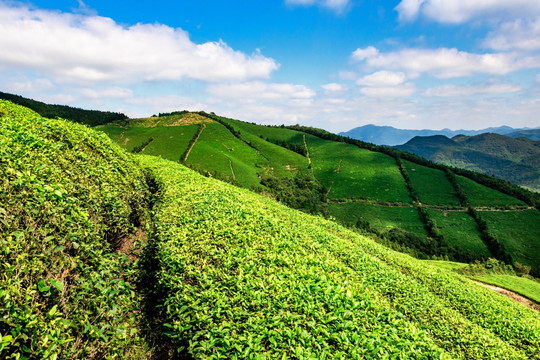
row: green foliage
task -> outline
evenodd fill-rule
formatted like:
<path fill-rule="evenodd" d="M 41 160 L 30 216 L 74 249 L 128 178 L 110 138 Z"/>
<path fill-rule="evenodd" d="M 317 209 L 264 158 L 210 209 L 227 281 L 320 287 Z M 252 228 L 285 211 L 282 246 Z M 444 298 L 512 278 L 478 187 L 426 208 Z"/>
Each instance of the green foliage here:
<path fill-rule="evenodd" d="M 439 206 L 443 206 L 447 208 L 458 207 L 461 205 L 456 195 L 455 190 L 443 171 L 436 169 L 429 168 L 424 166 L 412 163 L 409 161 L 403 161 L 403 164 L 410 179 L 411 183 L 411 187 L 417 195 L 419 201 L 425 204 Z"/>
<path fill-rule="evenodd" d="M 32 111 L 0 101 L 0 251 L 0 358 L 39 359 L 190 358 L 353 358 L 483 358 L 522 359 L 537 358 L 540 347 L 540 324 L 537 314 L 473 284 L 458 275 L 439 270 L 378 245 L 366 237 L 324 219 L 296 211 L 247 191 L 201 176 L 179 164 L 148 156 L 138 156 L 139 163 L 101 134 L 85 127 L 60 120 L 45 120 Z M 123 247 L 138 232 L 148 232 L 147 241 L 138 263 L 136 253 L 124 253 Z M 301 189 L 314 178 L 292 177 Z M 231 135 L 245 149 L 255 150 Z M 228 130 L 218 123 L 215 128 Z"/>
<path fill-rule="evenodd" d="M 2 271 L 0 277 L 0 357 L 4 359 L 113 358 L 121 354 L 126 358 L 144 357 L 145 345 L 138 326 L 139 299 L 134 290 L 133 282 L 135 273 L 127 257 L 115 252 L 125 238 L 132 237 L 136 227 L 141 227 L 146 220 L 147 194 L 145 175 L 131 157 L 116 146 L 103 134 L 98 134 L 84 126 L 63 121 L 45 119 L 33 112 L 5 101 L 0 101 L 0 111 L 4 114 L 0 122 L 0 253 Z"/>
<path fill-rule="evenodd" d="M 493 233 L 487 223 L 478 212 L 473 208 L 469 206 L 468 212 L 471 216 L 476 222 L 479 230 L 481 234 L 481 238 L 492 255 L 499 260 L 505 263 L 510 264 L 512 263 L 512 258 L 510 254 L 503 243 L 499 241 L 497 237 Z"/>
<path fill-rule="evenodd" d="M 410 198 L 403 180 L 396 166 L 394 159 L 384 154 L 358 148 L 349 144 L 333 142 L 315 137 L 311 135 L 306 135 L 306 143 L 311 157 L 314 176 L 330 190 L 328 195 L 330 199 L 343 200 L 366 199 L 382 203 L 396 203 L 401 204 L 410 202 Z"/>
<path fill-rule="evenodd" d="M 470 205 L 474 207 L 480 207 L 504 209 L 512 209 L 525 208 L 527 205 L 522 201 L 516 198 L 482 185 L 468 178 L 461 176 L 455 176 L 456 184 L 461 188 Z"/>
<path fill-rule="evenodd" d="M 308 213 L 327 215 L 328 213 L 326 200 L 327 189 L 315 180 L 311 174 L 307 173 L 298 172 L 294 178 L 280 178 L 270 175 L 264 176 L 261 180 L 261 184 L 269 188 L 275 196 L 277 200 L 292 208 L 301 210 Z"/>
<path fill-rule="evenodd" d="M 432 209 L 426 209 L 430 217 L 437 225 L 438 230 L 443 236 L 445 241 L 449 246 L 462 249 L 464 254 L 469 256 L 457 259 L 460 261 L 472 261 L 490 257 L 491 254 L 481 238 L 481 234 L 475 221 L 466 211 L 451 211 Z"/>
<path fill-rule="evenodd" d="M 61 118 L 68 119 L 72 121 L 92 126 L 100 125 L 119 120 L 127 119 L 126 114 L 93 110 L 85 110 L 63 105 L 52 105 L 26 98 L 16 95 L 0 92 L 0 99 L 8 100 L 14 103 L 31 109 L 40 114 L 41 116 L 52 119 L 57 118 Z"/>
<path fill-rule="evenodd" d="M 132 120 L 100 127 L 122 146 L 129 150 L 145 144 L 149 138 L 155 138 L 144 150 L 143 154 L 156 155 L 175 161 L 184 161 L 189 150 L 190 154 L 185 164 L 205 175 L 260 192 L 271 192 L 282 201 L 295 207 L 321 211 L 326 214 L 325 207 L 339 223 L 353 226 L 360 220 L 366 221 L 370 229 L 383 233 L 394 227 L 415 233 L 424 240 L 426 234 L 439 245 L 428 252 L 429 256 L 443 256 L 441 249 L 462 248 L 445 255 L 463 261 L 495 256 L 510 261 L 492 231 L 481 230 L 483 237 L 498 255 L 492 255 L 487 246 L 480 241 L 479 230 L 468 215 L 449 213 L 449 210 L 465 210 L 469 205 L 474 208 L 520 209 L 527 206 L 523 201 L 493 189 L 488 188 L 460 175 L 456 175 L 454 170 L 394 149 L 371 145 L 313 129 L 260 126 L 201 112 L 195 113 L 181 111 L 162 115 L 158 118 Z M 311 173 L 314 179 L 312 192 L 306 189 L 300 191 L 294 180 L 298 173 Z M 326 206 L 320 202 L 318 193 L 323 187 L 327 189 Z M 405 250 L 410 254 L 423 257 L 428 256 L 414 247 Z M 527 231 L 527 236 L 520 236 L 520 241 L 537 243 L 536 238 L 528 237 L 531 232 Z M 416 205 L 417 214 L 409 215 L 411 203 Z M 406 249 L 401 242 L 392 245 L 392 249 Z M 513 227 L 520 226 L 518 222 L 507 226 Z M 289 189 L 284 184 L 290 184 L 293 188 Z M 418 225 L 419 219 L 424 228 Z"/>
<path fill-rule="evenodd" d="M 151 138 L 155 139 L 147 145 L 141 154 L 159 156 L 173 161 L 177 161 L 181 159 L 188 146 L 190 141 L 194 136 L 198 129 L 198 125 L 174 126 L 156 126 L 150 127 L 136 126 L 138 122 L 136 120 L 123 125 L 117 123 L 113 123 L 96 127 L 95 129 L 103 131 L 118 144 L 127 151 L 131 152 L 142 144 L 146 143 Z"/>
<path fill-rule="evenodd" d="M 512 291 L 528 298 L 540 304 L 540 283 L 530 279 L 507 274 L 489 274 L 476 276 L 473 278 L 485 283 L 501 287 Z"/>
<path fill-rule="evenodd" d="M 154 139 L 155 138 L 151 137 L 141 144 L 135 147 L 131 150 L 132 153 L 137 154 L 143 151 Z"/>
<path fill-rule="evenodd" d="M 246 191 L 202 177 L 177 164 L 145 156 L 141 161 L 151 169 L 161 185 L 161 197 L 155 209 L 156 232 L 153 246 L 156 262 L 153 272 L 158 295 L 157 316 L 174 346 L 167 356 L 213 359 L 222 358 L 537 358 L 540 345 L 540 324 L 536 313 L 516 305 L 506 298 L 497 296 L 457 275 L 428 267 L 411 258 L 391 251 L 360 235 L 321 218 L 297 212 Z"/>
<path fill-rule="evenodd" d="M 534 209 L 520 211 L 485 211 L 479 212 L 491 234 L 502 244 L 514 262 L 506 262 L 510 264 L 517 262 L 531 267 L 530 274 L 540 279 L 540 226 L 540 212 Z"/>
<path fill-rule="evenodd" d="M 424 238 L 427 236 L 423 224 L 420 219 L 416 208 L 410 205 L 406 206 L 388 206 L 385 204 L 374 204 L 366 202 L 352 202 L 331 202 L 328 204 L 329 214 L 333 217 L 342 221 L 346 226 L 355 226 L 359 223 L 367 223 L 372 230 L 378 233 L 383 233 L 393 228 L 399 228 L 408 232 L 412 232 Z"/>

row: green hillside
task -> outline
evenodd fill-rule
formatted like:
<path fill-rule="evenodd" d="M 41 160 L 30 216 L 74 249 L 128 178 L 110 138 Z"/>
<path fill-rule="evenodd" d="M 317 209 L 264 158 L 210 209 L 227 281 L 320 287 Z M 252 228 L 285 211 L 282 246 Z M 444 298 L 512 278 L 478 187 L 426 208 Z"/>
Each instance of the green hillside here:
<path fill-rule="evenodd" d="M 266 359 L 311 358 L 435 358 L 439 359 L 462 358 L 535 359 L 540 352 L 540 323 L 537 313 L 505 297 L 478 286 L 462 276 L 433 267 L 401 253 L 397 253 L 331 221 L 288 208 L 267 197 L 201 175 L 176 162 L 151 156 L 129 155 L 101 133 L 63 120 L 49 120 L 25 109 L 0 100 L 0 169 L 1 193 L 0 250 L 3 271 L 0 275 L 0 358 L 83 359 L 191 358 L 196 359 L 240 358 Z"/>
<path fill-rule="evenodd" d="M 420 257 L 447 257 L 460 261 L 472 261 L 495 257 L 512 263 L 518 261 L 531 266 L 533 275 L 540 275 L 539 261 L 533 256 L 523 256 L 519 247 L 502 238 L 520 227 L 533 228 L 514 239 L 513 243 L 532 243 L 535 248 L 540 242 L 536 234 L 540 225 L 518 217 L 514 223 L 506 222 L 502 231 L 489 228 L 494 224 L 484 220 L 479 212 L 473 217 L 467 212 L 468 206 L 480 210 L 521 210 L 538 203 L 537 196 L 497 179 L 443 167 L 409 154 L 340 137 L 317 129 L 262 126 L 208 114 L 180 111 L 146 119 L 136 119 L 112 123 L 97 127 L 106 133 L 125 149 L 142 154 L 157 155 L 170 160 L 179 161 L 200 172 L 271 196 L 292 207 L 333 217 L 342 224 L 374 232 L 385 243 L 392 242 L 398 248 Z"/>
<path fill-rule="evenodd" d="M 473 136 L 458 135 L 450 139 L 444 136 L 415 137 L 405 144 L 395 147 L 401 150 L 413 153 L 439 163 L 480 172 L 496 176 L 516 184 L 535 189 L 540 189 L 540 166 L 538 160 L 540 156 L 540 142 L 523 137 L 515 138 L 508 136 L 491 133 L 485 133 Z"/>

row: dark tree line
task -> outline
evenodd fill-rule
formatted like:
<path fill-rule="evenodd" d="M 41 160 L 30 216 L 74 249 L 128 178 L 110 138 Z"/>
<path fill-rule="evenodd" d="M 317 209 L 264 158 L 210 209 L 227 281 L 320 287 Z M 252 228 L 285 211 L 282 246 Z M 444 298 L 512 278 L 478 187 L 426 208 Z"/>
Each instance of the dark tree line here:
<path fill-rule="evenodd" d="M 3 99 L 8 100 L 16 104 L 29 108 L 44 117 L 53 119 L 58 118 L 62 118 L 90 126 L 94 126 L 101 125 L 115 121 L 124 120 L 128 118 L 125 114 L 113 112 L 93 110 L 88 110 L 62 105 L 52 105 L 26 98 L 16 95 L 0 92 L 0 98 Z"/>

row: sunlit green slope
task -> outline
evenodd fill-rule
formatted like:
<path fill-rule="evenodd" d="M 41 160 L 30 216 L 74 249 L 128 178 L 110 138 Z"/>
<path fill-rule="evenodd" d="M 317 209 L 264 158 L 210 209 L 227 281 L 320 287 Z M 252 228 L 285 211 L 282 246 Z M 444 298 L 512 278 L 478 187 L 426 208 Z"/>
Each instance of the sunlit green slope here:
<path fill-rule="evenodd" d="M 152 157 L 143 157 L 142 164 L 152 170 L 161 186 L 161 195 L 155 211 L 157 232 L 152 244 L 156 262 L 153 267 L 156 286 L 155 293 L 162 296 L 158 308 L 162 310 L 163 326 L 171 340 L 171 347 L 192 358 L 411 358 L 538 358 L 540 342 L 540 321 L 536 313 L 498 294 L 494 294 L 460 276 L 425 265 L 419 261 L 387 249 L 332 222 L 296 211 L 242 189 L 201 176 L 178 164 Z"/>
<path fill-rule="evenodd" d="M 228 358 L 476 358 L 525 359 L 538 358 L 540 347 L 540 323 L 537 313 L 476 285 L 459 275 L 437 269 L 376 244 L 370 239 L 327 220 L 290 209 L 273 200 L 199 174 L 179 163 L 148 156 L 132 157 L 99 132 L 66 121 L 45 119 L 26 109 L 0 101 L 0 358 L 81 359 L 193 358 L 197 359 Z"/>
<path fill-rule="evenodd" d="M 146 358 L 146 346 L 139 325 L 141 319 L 140 298 L 134 291 L 136 274 L 127 256 L 127 245 L 140 239 L 144 230 L 143 224 L 147 219 L 148 188 L 144 172 L 132 158 L 103 134 L 68 121 L 44 119 L 36 113 L 25 108 L 0 100 L 0 359 L 95 359 L 113 358 L 120 354 L 127 358 Z"/>
<path fill-rule="evenodd" d="M 411 157 L 392 149 L 376 147 L 351 141 L 314 129 L 304 128 L 268 127 L 203 113 L 192 113 L 183 111 L 152 118 L 122 121 L 98 127 L 126 149 L 142 154 L 157 155 L 170 160 L 181 162 L 198 171 L 259 192 L 272 193 L 275 198 L 291 206 L 333 217 L 340 223 L 374 232 L 395 244 L 402 250 L 421 257 L 446 256 L 458 261 L 470 261 L 494 257 L 511 263 L 520 262 L 531 266 L 533 275 L 540 276 L 540 260 L 536 256 L 540 241 L 536 234 L 540 229 L 538 222 L 530 221 L 539 211 L 532 209 L 523 213 L 534 201 L 527 204 L 495 180 L 480 178 L 485 182 L 492 181 L 507 193 L 488 187 L 447 168 L 442 168 L 419 158 Z M 497 228 L 492 220 L 500 210 L 510 210 L 512 221 L 501 221 Z M 470 213 L 469 208 L 480 210 L 473 217 Z M 518 230 L 527 227 L 527 231 Z"/>

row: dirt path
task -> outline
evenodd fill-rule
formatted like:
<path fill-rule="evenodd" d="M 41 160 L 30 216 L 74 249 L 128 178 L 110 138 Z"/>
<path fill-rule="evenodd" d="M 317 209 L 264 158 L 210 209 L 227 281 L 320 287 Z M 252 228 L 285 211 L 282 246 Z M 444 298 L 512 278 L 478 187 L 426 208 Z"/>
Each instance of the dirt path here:
<path fill-rule="evenodd" d="M 207 125 L 203 123 L 200 128 L 194 140 L 189 148 L 186 153 L 183 160 L 184 162 L 187 161 L 188 156 L 198 140 L 202 132 L 206 126 Z"/>
<path fill-rule="evenodd" d="M 492 285 L 481 282 L 476 280 L 471 280 L 474 282 L 493 291 L 500 293 L 536 311 L 540 311 L 540 305 L 529 299 L 509 290 Z"/>
<path fill-rule="evenodd" d="M 313 172 L 312 164 L 308 148 L 306 139 L 306 135 L 304 133 L 303 136 L 303 140 L 306 152 L 306 156 L 308 160 L 308 164 L 312 171 Z"/>
<path fill-rule="evenodd" d="M 337 170 L 336 171 L 337 174 L 339 174 L 342 161 L 342 159 L 340 159 Z"/>
<path fill-rule="evenodd" d="M 233 180 L 236 181 L 235 173 L 234 172 L 231 159 L 229 159 L 229 163 L 231 172 L 233 177 Z"/>

